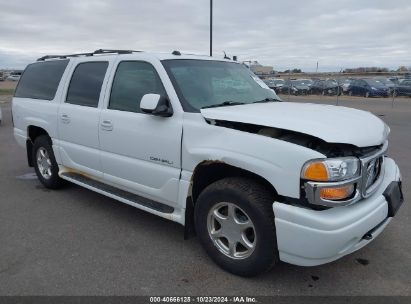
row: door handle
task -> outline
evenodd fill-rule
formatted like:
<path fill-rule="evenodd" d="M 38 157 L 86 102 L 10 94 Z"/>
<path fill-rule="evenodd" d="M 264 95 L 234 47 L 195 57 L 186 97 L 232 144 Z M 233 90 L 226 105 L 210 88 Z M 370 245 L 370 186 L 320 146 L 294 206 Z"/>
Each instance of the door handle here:
<path fill-rule="evenodd" d="M 61 120 L 62 122 L 68 124 L 66 123 L 70 123 L 70 117 L 66 114 L 61 114 Z"/>
<path fill-rule="evenodd" d="M 111 121 L 109 120 L 103 120 L 101 123 L 101 129 L 107 131 L 112 131 L 113 129 L 113 125 Z"/>

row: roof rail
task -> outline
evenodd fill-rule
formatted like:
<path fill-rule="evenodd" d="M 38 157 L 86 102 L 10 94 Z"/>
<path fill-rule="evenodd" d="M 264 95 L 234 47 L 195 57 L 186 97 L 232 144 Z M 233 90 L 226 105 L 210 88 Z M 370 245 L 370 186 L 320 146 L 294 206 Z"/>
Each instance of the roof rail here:
<path fill-rule="evenodd" d="M 98 49 L 93 52 L 85 53 L 70 54 L 64 55 L 48 55 L 38 58 L 37 61 L 44 61 L 48 59 L 58 58 L 60 59 L 64 59 L 70 57 L 88 56 L 92 56 L 102 54 L 130 54 L 134 52 L 140 52 L 142 51 L 130 50 L 120 50 L 102 49 Z"/>

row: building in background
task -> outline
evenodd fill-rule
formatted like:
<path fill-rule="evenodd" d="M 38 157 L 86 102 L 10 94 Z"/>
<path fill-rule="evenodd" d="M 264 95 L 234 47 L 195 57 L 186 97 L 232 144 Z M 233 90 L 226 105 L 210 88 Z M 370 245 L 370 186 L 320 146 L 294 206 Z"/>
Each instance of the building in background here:
<path fill-rule="evenodd" d="M 259 75 L 269 75 L 273 73 L 274 71 L 272 66 L 264 66 L 259 63 L 257 62 L 259 61 L 244 61 L 244 62 L 250 69 L 254 74 Z"/>

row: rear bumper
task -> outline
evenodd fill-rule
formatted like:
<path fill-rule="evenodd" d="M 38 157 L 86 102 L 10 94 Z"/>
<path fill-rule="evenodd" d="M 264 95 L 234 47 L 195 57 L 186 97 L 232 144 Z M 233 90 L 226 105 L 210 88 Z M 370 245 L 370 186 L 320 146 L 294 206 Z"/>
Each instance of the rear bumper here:
<path fill-rule="evenodd" d="M 398 167 L 392 159 L 386 157 L 384 178 L 378 190 L 371 196 L 349 206 L 337 207 L 321 211 L 317 211 L 275 202 L 273 206 L 276 228 L 279 254 L 282 261 L 301 266 L 314 266 L 330 262 L 355 251 L 366 245 L 383 231 L 392 218 L 388 216 L 388 204 L 383 194 L 385 190 L 391 182 L 402 180 Z"/>

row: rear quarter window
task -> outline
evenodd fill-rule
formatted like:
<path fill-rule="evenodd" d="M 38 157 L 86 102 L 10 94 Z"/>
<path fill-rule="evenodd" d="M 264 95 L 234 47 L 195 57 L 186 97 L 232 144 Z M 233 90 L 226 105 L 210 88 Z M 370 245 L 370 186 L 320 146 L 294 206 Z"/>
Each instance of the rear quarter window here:
<path fill-rule="evenodd" d="M 15 97 L 26 98 L 50 100 L 54 99 L 58 87 L 63 74 L 68 64 L 69 60 L 56 60 L 54 61 L 39 62 L 28 65 L 22 75 L 15 92 Z"/>

